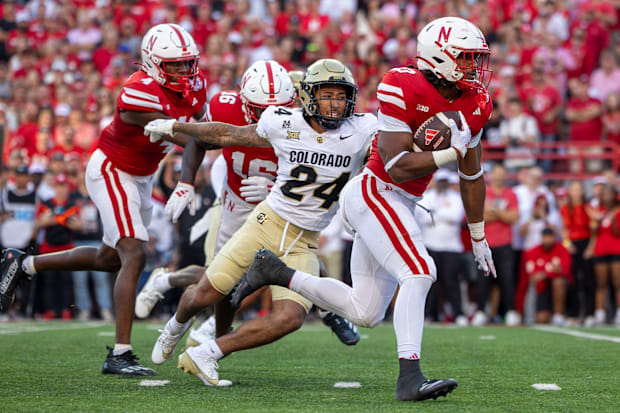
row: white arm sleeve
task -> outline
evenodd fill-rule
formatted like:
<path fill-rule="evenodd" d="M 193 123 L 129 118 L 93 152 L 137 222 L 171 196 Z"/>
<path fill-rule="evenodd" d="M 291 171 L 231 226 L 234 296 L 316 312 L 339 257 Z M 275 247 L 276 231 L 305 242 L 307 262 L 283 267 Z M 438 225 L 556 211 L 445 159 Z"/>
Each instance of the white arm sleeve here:
<path fill-rule="evenodd" d="M 406 132 L 413 133 L 409 125 L 403 121 L 394 117 L 386 115 L 379 111 L 378 114 L 378 130 L 382 131 L 391 132 Z"/>
<path fill-rule="evenodd" d="M 213 164 L 211 168 L 211 184 L 215 193 L 218 199 L 221 195 L 222 189 L 227 178 L 227 166 L 224 157 L 220 154 L 216 159 Z"/>

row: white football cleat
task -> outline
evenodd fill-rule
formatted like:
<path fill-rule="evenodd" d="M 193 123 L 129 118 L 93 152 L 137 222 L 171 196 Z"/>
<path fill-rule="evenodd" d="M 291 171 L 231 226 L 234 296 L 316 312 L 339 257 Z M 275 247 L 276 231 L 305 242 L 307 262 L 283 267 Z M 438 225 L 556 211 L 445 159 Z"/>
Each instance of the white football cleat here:
<path fill-rule="evenodd" d="M 210 386 L 224 387 L 231 386 L 232 382 L 229 380 L 220 380 L 217 369 L 219 368 L 217 361 L 209 355 L 206 351 L 201 348 L 202 346 L 191 347 L 179 356 L 178 368 L 188 373 L 201 380 L 205 385 Z"/>
<path fill-rule="evenodd" d="M 595 311 L 594 319 L 595 321 L 595 325 L 604 325 L 606 322 L 606 314 L 605 310 L 601 309 Z"/>
<path fill-rule="evenodd" d="M 595 320 L 593 316 L 586 316 L 583 322 L 583 326 L 587 328 L 591 328 L 595 326 Z"/>
<path fill-rule="evenodd" d="M 198 346 L 211 340 L 215 339 L 216 333 L 216 327 L 215 316 L 212 315 L 197 328 L 191 330 L 186 343 L 186 347 L 193 347 Z"/>
<path fill-rule="evenodd" d="M 163 329 L 158 331 L 161 333 L 153 347 L 152 354 L 152 361 L 156 364 L 162 364 L 173 356 L 176 346 L 181 339 L 194 322 L 194 318 L 183 328 L 182 332 L 176 335 L 171 334 L 167 327 L 168 323 L 166 325 Z"/>
<path fill-rule="evenodd" d="M 521 324 L 521 317 L 517 312 L 513 310 L 508 310 L 505 316 L 505 322 L 506 326 L 513 327 L 517 326 Z"/>
<path fill-rule="evenodd" d="M 471 321 L 472 326 L 480 327 L 486 325 L 487 321 L 487 317 L 485 313 L 482 311 L 476 311 L 473 318 L 472 319 L 472 323 Z"/>
<path fill-rule="evenodd" d="M 616 327 L 620 327 L 620 308 L 616 310 L 616 314 L 615 316 L 614 323 Z"/>
<path fill-rule="evenodd" d="M 163 267 L 153 269 L 147 281 L 138 295 L 136 299 L 135 310 L 135 315 L 139 318 L 147 318 L 159 300 L 163 299 L 163 294 L 155 289 L 154 286 L 155 280 L 159 277 L 166 274 L 166 269 Z"/>

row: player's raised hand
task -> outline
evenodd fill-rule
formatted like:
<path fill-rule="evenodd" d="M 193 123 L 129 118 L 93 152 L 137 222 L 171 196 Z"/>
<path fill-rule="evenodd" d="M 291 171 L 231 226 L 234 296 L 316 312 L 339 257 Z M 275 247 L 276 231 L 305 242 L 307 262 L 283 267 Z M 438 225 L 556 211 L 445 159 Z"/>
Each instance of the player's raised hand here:
<path fill-rule="evenodd" d="M 175 119 L 157 119 L 149 122 L 144 128 L 144 134 L 150 137 L 150 141 L 154 143 L 162 139 L 163 135 L 173 135 L 173 126 L 176 121 Z"/>
<path fill-rule="evenodd" d="M 479 268 L 483 271 L 485 276 L 489 276 L 490 273 L 495 279 L 497 275 L 490 248 L 485 238 L 478 240 L 474 240 L 472 237 L 472 248 L 475 259 L 477 261 Z"/>
<path fill-rule="evenodd" d="M 260 176 L 251 176 L 241 181 L 240 193 L 246 202 L 259 202 L 265 199 L 269 193 L 273 185 L 273 181 L 266 177 Z"/>
<path fill-rule="evenodd" d="M 186 207 L 189 205 L 190 211 L 190 215 L 195 215 L 196 206 L 195 203 L 195 199 L 194 186 L 190 184 L 182 182 L 179 182 L 173 192 L 166 204 L 164 212 L 166 216 L 172 223 L 176 223 L 178 219 Z"/>
<path fill-rule="evenodd" d="M 449 125 L 451 132 L 451 146 L 456 149 L 462 159 L 467 155 L 467 146 L 472 138 L 470 129 L 466 120 L 464 116 L 460 110 L 458 115 L 460 116 L 462 129 L 459 129 L 455 121 L 451 119 L 449 121 Z"/>

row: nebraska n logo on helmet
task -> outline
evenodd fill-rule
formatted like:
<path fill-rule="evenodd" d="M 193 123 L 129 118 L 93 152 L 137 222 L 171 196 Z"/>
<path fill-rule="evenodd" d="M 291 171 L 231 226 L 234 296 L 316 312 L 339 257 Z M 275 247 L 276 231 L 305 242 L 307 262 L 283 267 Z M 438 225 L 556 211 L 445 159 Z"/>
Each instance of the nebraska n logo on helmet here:
<path fill-rule="evenodd" d="M 419 70 L 430 70 L 439 78 L 455 83 L 459 88 L 464 89 L 487 87 L 491 77 L 491 72 L 488 68 L 490 51 L 483 35 L 478 27 L 464 19 L 456 17 L 444 17 L 432 21 L 423 28 L 418 35 L 417 54 L 418 66 Z"/>
<path fill-rule="evenodd" d="M 291 80 L 287 72 L 280 64 L 273 60 L 263 60 L 254 63 L 246 70 L 242 78 L 242 83 L 240 89 L 240 95 L 245 115 L 249 124 L 258 122 L 260 115 L 265 108 L 272 105 L 283 106 L 291 106 L 294 102 L 295 91 Z"/>
<path fill-rule="evenodd" d="M 356 96 L 358 88 L 350 71 L 344 64 L 337 60 L 333 59 L 320 59 L 308 67 L 303 79 L 300 83 L 300 99 L 306 115 L 311 118 L 314 118 L 324 129 L 336 129 L 346 120 L 352 117 L 355 110 Z M 344 87 L 346 94 L 346 104 L 344 114 L 337 118 L 325 116 L 320 114 L 317 99 L 317 94 L 322 85 L 338 85 Z"/>
<path fill-rule="evenodd" d="M 176 24 L 159 24 L 150 29 L 143 38 L 141 48 L 141 68 L 160 85 L 177 92 L 188 94 L 194 78 L 198 73 L 198 66 L 199 52 L 194 40 L 191 35 L 182 27 Z M 187 71 L 182 74 L 169 72 L 166 65 L 176 62 L 187 62 Z"/>

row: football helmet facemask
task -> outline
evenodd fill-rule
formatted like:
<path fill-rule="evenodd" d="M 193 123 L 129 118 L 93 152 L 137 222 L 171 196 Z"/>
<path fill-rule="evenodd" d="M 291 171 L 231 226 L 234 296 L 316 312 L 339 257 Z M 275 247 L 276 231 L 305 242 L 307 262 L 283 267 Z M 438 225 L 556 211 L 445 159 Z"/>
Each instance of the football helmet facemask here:
<path fill-rule="evenodd" d="M 191 35 L 182 27 L 176 24 L 160 24 L 150 28 L 143 38 L 141 48 L 141 68 L 160 85 L 177 92 L 187 95 L 198 72 L 198 65 L 199 53 L 195 42 Z M 178 62 L 186 62 L 187 70 L 182 74 L 170 71 L 169 64 Z"/>
<path fill-rule="evenodd" d="M 337 60 L 333 59 L 320 59 L 308 67 L 303 79 L 300 83 L 299 97 L 306 115 L 316 120 L 320 126 L 326 129 L 336 129 L 346 120 L 353 116 L 355 109 L 356 97 L 358 88 L 350 71 L 344 64 Z M 326 85 L 336 85 L 344 87 L 346 94 L 346 103 L 344 114 L 340 117 L 336 118 L 322 115 L 319 110 L 319 105 L 317 100 L 317 96 L 321 87 Z"/>
<path fill-rule="evenodd" d="M 417 38 L 417 65 L 420 70 L 430 70 L 439 78 L 454 83 L 461 89 L 486 88 L 490 81 L 492 73 L 489 69 L 490 51 L 483 34 L 477 26 L 464 19 L 456 17 L 444 17 L 432 21 L 422 28 Z"/>

